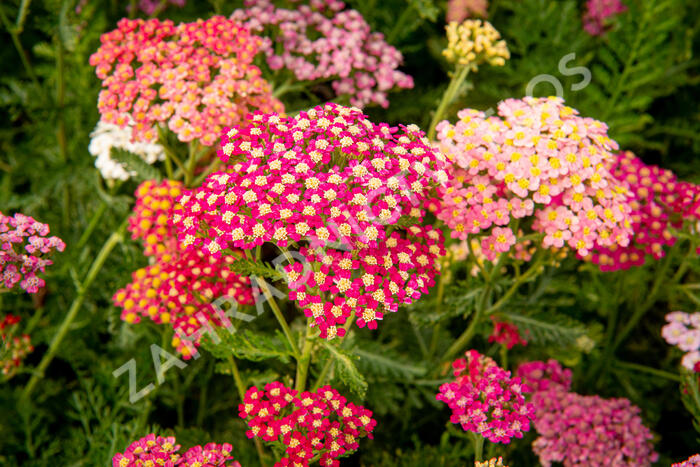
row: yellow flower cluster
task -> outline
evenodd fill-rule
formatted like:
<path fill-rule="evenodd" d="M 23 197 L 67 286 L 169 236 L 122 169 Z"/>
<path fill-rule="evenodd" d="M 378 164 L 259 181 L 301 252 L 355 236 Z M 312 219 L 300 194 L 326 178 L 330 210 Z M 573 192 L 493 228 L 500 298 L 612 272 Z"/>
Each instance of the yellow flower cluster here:
<path fill-rule="evenodd" d="M 476 461 L 475 463 L 475 467 L 508 467 L 503 464 L 503 460 L 501 456 L 497 458 L 493 458 L 487 461 L 481 462 Z"/>
<path fill-rule="evenodd" d="M 506 60 L 510 58 L 510 53 L 504 40 L 502 40 L 499 32 L 488 21 L 474 20 L 466 20 L 460 24 L 456 22 L 450 22 L 446 27 L 448 46 L 443 50 L 443 54 L 449 62 L 464 66 L 469 66 L 473 72 L 478 69 L 478 65 L 485 63 L 495 66 L 503 66 Z"/>

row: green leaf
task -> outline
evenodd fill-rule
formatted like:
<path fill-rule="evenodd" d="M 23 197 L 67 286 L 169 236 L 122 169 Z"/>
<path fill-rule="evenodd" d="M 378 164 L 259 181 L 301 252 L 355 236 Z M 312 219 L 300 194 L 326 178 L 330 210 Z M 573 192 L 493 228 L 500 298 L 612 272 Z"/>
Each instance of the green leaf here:
<path fill-rule="evenodd" d="M 257 276 L 273 280 L 280 280 L 284 278 L 284 274 L 269 264 L 261 261 L 252 261 L 246 258 L 242 258 L 230 264 L 230 269 L 239 275 L 244 277 L 251 276 Z"/>
<path fill-rule="evenodd" d="M 536 344 L 545 344 L 554 343 L 561 346 L 566 346 L 574 343 L 577 339 L 585 334 L 586 330 L 583 324 L 565 315 L 548 312 L 543 312 L 527 316 L 519 313 L 511 312 L 499 313 L 505 317 L 518 327 L 521 333 L 525 339 Z"/>
<path fill-rule="evenodd" d="M 336 363 L 335 368 L 340 379 L 348 388 L 351 391 L 362 398 L 365 396 L 368 386 L 364 377 L 358 369 L 355 363 L 358 357 L 345 350 L 336 347 L 324 339 L 321 344 L 329 351 L 331 357 L 335 359 Z"/>
<path fill-rule="evenodd" d="M 136 178 L 140 181 L 153 180 L 160 181 L 162 176 L 159 170 L 145 162 L 140 156 L 129 151 L 120 148 L 112 147 L 110 153 L 110 157 L 115 161 L 125 166 L 125 169 L 136 174 Z"/>
<path fill-rule="evenodd" d="M 254 361 L 259 361 L 267 359 L 278 359 L 284 363 L 287 363 L 293 354 L 291 348 L 288 347 L 287 342 L 283 335 L 278 331 L 272 336 L 265 334 L 260 334 L 250 330 L 241 330 L 232 333 L 228 332 L 223 328 L 219 328 L 217 332 L 220 338 L 220 342 L 214 343 L 210 335 L 205 335 L 202 339 L 201 345 L 216 358 L 221 359 L 225 359 L 231 356 L 240 359 Z"/>
<path fill-rule="evenodd" d="M 431 0 L 409 0 L 409 4 L 416 10 L 421 18 L 425 18 L 432 22 L 436 21 L 440 10 L 435 4 L 435 2 Z"/>
<path fill-rule="evenodd" d="M 387 376 L 391 376 L 403 381 L 407 381 L 423 375 L 427 372 L 427 368 L 412 363 L 400 355 L 387 349 L 377 345 L 363 345 L 362 348 L 356 347 L 353 353 L 359 357 L 358 366 L 362 369 L 377 375 Z"/>

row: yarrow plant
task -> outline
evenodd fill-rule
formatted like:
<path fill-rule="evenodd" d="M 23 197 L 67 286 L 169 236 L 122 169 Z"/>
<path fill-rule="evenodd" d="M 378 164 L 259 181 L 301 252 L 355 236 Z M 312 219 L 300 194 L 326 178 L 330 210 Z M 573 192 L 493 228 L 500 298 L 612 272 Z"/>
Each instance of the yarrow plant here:
<path fill-rule="evenodd" d="M 680 363 L 690 371 L 700 372 L 700 312 L 692 313 L 687 313 L 680 311 L 675 311 L 666 315 L 667 325 L 662 327 L 661 334 L 668 344 L 676 346 L 685 353 Z"/>
<path fill-rule="evenodd" d="M 487 63 L 493 66 L 503 66 L 511 56 L 504 40 L 501 40 L 500 34 L 488 21 L 476 20 L 466 20 L 461 23 L 451 22 L 447 25 L 446 29 L 448 44 L 442 53 L 448 61 L 461 66 L 467 67 L 473 71 L 477 70 L 479 65 Z"/>
<path fill-rule="evenodd" d="M 184 142 L 196 140 L 205 146 L 214 144 L 224 126 L 241 123 L 251 110 L 282 111 L 282 104 L 272 96 L 270 86 L 261 76 L 260 70 L 252 64 L 262 40 L 237 22 L 216 15 L 210 19 L 176 25 L 170 21 L 121 19 L 116 30 L 103 34 L 101 38 L 102 45 L 90 58 L 90 64 L 96 67 L 96 75 L 103 80 L 98 106 L 103 121 L 124 127 L 133 121 L 132 136 L 134 140 L 151 141 L 157 137 L 156 125 L 165 125 Z"/>
<path fill-rule="evenodd" d="M 288 70 L 298 82 L 291 86 L 291 79 L 276 89 L 277 95 L 293 87 L 299 88 L 301 83 L 329 83 L 336 97 L 342 96 L 348 98 L 351 105 L 361 107 L 372 104 L 388 107 L 387 93 L 395 88 L 413 88 L 413 79 L 397 69 L 402 61 L 401 53 L 385 41 L 381 33 L 372 33 L 370 27 L 359 12 L 345 8 L 345 3 L 337 0 L 313 0 L 309 2 L 293 2 L 294 9 L 277 8 L 271 0 L 245 0 L 246 9 L 235 10 L 231 18 L 241 22 L 253 32 L 262 36 L 261 51 L 265 54 L 269 68 L 274 71 Z"/>
<path fill-rule="evenodd" d="M 370 410 L 350 402 L 337 391 L 329 386 L 324 386 L 313 392 L 306 391 L 300 393 L 277 382 L 267 383 L 263 391 L 253 386 L 246 392 L 243 402 L 239 407 L 240 417 L 246 420 L 249 427 L 247 434 L 250 438 L 256 437 L 268 442 L 275 442 L 284 446 L 285 456 L 277 462 L 274 466 L 285 466 L 290 465 L 309 466 L 312 459 L 318 459 L 321 466 L 335 467 L 340 465 L 338 458 L 351 454 L 359 448 L 359 440 L 364 437 L 371 437 L 376 423 Z"/>
<path fill-rule="evenodd" d="M 597 264 L 605 271 L 627 268 L 644 264 L 647 254 L 657 260 L 665 256 L 666 248 L 675 244 L 678 239 L 677 231 L 686 228 L 696 233 L 700 216 L 700 186 L 692 183 L 680 181 L 671 171 L 655 166 L 646 164 L 629 151 L 622 151 L 607 162 L 610 171 L 620 184 L 627 187 L 631 195 L 628 201 L 631 211 L 633 238 L 628 246 L 597 247 L 591 257 L 592 261 Z"/>
<path fill-rule="evenodd" d="M 539 436 L 532 445 L 543 467 L 550 467 L 555 461 L 565 466 L 583 466 L 600 467 L 613 465 L 634 467 L 649 466 L 659 458 L 651 443 L 652 435 L 639 416 L 640 410 L 627 399 L 604 399 L 597 396 L 585 396 L 570 391 L 571 373 L 554 360 L 547 362 L 530 362 L 519 366 L 517 373 L 534 391 L 531 401 L 535 408 L 534 427 Z"/>
<path fill-rule="evenodd" d="M 700 454 L 697 454 L 690 457 L 686 460 L 678 463 L 674 463 L 673 462 L 672 467 L 700 467 Z"/>
<path fill-rule="evenodd" d="M 0 292 L 4 288 L 9 290 L 17 285 L 29 293 L 37 293 L 46 283 L 36 274 L 44 272 L 46 267 L 54 263 L 47 257 L 55 251 L 62 252 L 65 248 L 65 243 L 59 238 L 55 236 L 48 236 L 50 231 L 49 226 L 39 222 L 28 216 L 18 213 L 8 216 L 0 212 Z"/>
<path fill-rule="evenodd" d="M 582 20 L 584 29 L 589 34 L 593 36 L 602 35 L 608 28 L 608 24 L 610 19 L 626 11 L 628 9 L 621 0 L 587 0 Z"/>
<path fill-rule="evenodd" d="M 95 165 L 105 180 L 127 180 L 135 174 L 120 163 L 111 158 L 111 148 L 123 149 L 139 156 L 148 164 L 153 164 L 166 158 L 163 146 L 154 141 L 139 141 L 132 138 L 131 124 L 124 127 L 100 120 L 91 134 L 91 140 L 87 150 L 96 158 Z"/>
<path fill-rule="evenodd" d="M 4 378 L 8 379 L 15 375 L 25 357 L 35 349 L 31 344 L 31 337 L 27 334 L 21 334 L 19 330 L 19 324 L 21 319 L 18 315 L 7 314 L 0 321 L 0 370 Z"/>
<path fill-rule="evenodd" d="M 529 431 L 534 411 L 533 406 L 525 401 L 524 395 L 528 390 L 519 377 L 512 377 L 510 372 L 499 367 L 493 359 L 480 354 L 475 350 L 466 351 L 466 358 L 457 359 L 453 363 L 455 381 L 441 385 L 436 399 L 448 404 L 452 411 L 451 422 L 460 425 L 466 431 L 470 431 L 495 443 L 509 443 L 512 438 L 522 438 L 524 433 Z"/>
<path fill-rule="evenodd" d="M 615 180 L 606 165 L 613 156 L 610 151 L 617 149 L 617 144 L 608 138 L 605 124 L 589 118 L 580 117 L 559 98 L 537 98 L 527 97 L 522 100 L 509 99 L 499 104 L 498 111 L 500 117 L 488 117 L 482 112 L 466 108 L 458 113 L 460 120 L 454 125 L 444 120 L 437 127 L 440 146 L 453 162 L 453 177 L 449 186 L 442 191 L 443 203 L 437 214 L 451 229 L 452 238 L 466 239 L 469 234 L 482 234 L 481 246 L 485 255 L 492 261 L 498 253 L 508 252 L 517 241 L 512 225 L 519 220 L 533 216 L 532 230 L 544 234 L 542 246 L 560 248 L 567 245 L 583 257 L 587 257 L 595 245 L 628 245 L 632 234 L 630 212 L 626 188 Z"/>
<path fill-rule="evenodd" d="M 448 23 L 453 22 L 461 22 L 469 17 L 478 16 L 483 17 L 487 16 L 488 10 L 488 0 L 447 0 L 446 20 Z"/>
<path fill-rule="evenodd" d="M 173 436 L 165 437 L 156 435 L 152 433 L 130 444 L 123 453 L 117 453 L 113 458 L 113 467 L 142 467 L 157 466 L 172 467 L 179 466 L 188 467 L 219 466 L 240 467 L 240 463 L 233 461 L 231 454 L 233 447 L 227 443 L 221 444 L 209 443 L 204 446 L 195 446 L 189 449 L 183 454 L 178 453 L 181 447 Z"/>
<path fill-rule="evenodd" d="M 503 464 L 503 460 L 501 456 L 497 458 L 492 458 L 486 461 L 482 462 L 475 461 L 475 467 L 507 467 L 509 466 Z"/>
<path fill-rule="evenodd" d="M 201 187 L 181 196 L 182 214 L 174 215 L 180 241 L 189 248 L 217 258 L 230 249 L 250 250 L 268 242 L 275 244 L 285 254 L 289 246 L 301 247 L 285 268 L 290 291 L 289 296 L 320 329 L 323 339 L 345 335 L 344 325 L 350 316 L 356 316 L 358 326 L 373 329 L 386 311 L 395 312 L 400 304 L 409 304 L 427 292 L 437 274 L 436 259 L 444 253 L 440 230 L 419 225 L 425 213 L 422 205 L 436 186 L 446 181 L 444 157 L 430 147 L 422 132 L 414 125 L 397 128 L 373 123 L 357 109 L 327 103 L 291 118 L 257 114 L 247 128 L 234 127 L 224 135 L 219 155 L 229 166 L 228 171 L 212 174 Z"/>
<path fill-rule="evenodd" d="M 492 318 L 494 328 L 492 334 L 488 337 L 488 342 L 494 342 L 503 344 L 510 350 L 516 345 L 520 345 L 527 346 L 527 341 L 521 335 L 518 328 L 514 324 L 497 320 L 493 315 Z"/>
<path fill-rule="evenodd" d="M 171 344 L 187 359 L 191 358 L 200 340 L 196 335 L 212 323 L 220 325 L 223 319 L 221 312 L 213 303 L 219 297 L 228 297 L 240 304 L 253 304 L 253 295 L 249 280 L 231 272 L 230 265 L 236 258 L 232 255 L 221 258 L 206 256 L 196 250 L 184 250 L 177 242 L 171 220 L 178 207 L 176 200 L 183 188 L 180 182 L 167 180 L 158 184 L 152 181 L 143 182 L 136 191 L 136 205 L 129 221 L 129 228 L 134 239 L 143 240 L 145 256 L 154 256 L 154 263 L 132 273 L 132 282 L 113 296 L 114 304 L 122 309 L 121 318 L 128 323 L 137 323 L 143 318 L 148 318 L 159 324 L 170 324 L 176 332 Z"/>

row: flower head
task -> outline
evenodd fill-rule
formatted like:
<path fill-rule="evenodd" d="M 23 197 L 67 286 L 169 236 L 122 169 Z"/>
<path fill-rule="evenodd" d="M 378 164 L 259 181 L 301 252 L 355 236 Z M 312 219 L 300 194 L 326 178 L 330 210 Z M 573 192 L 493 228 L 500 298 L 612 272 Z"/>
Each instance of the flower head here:
<path fill-rule="evenodd" d="M 475 467 L 508 467 L 503 464 L 503 460 L 501 456 L 497 458 L 492 458 L 486 461 L 482 462 L 476 461 L 475 463 Z"/>
<path fill-rule="evenodd" d="M 661 332 L 662 336 L 668 344 L 676 346 L 685 353 L 680 363 L 690 371 L 697 371 L 697 363 L 700 362 L 700 311 L 692 314 L 679 311 L 675 311 L 666 315 L 667 324 L 662 328 Z"/>
<path fill-rule="evenodd" d="M 337 391 L 329 386 L 324 386 L 313 392 L 306 391 L 300 393 L 277 382 L 267 383 L 263 391 L 253 386 L 246 392 L 243 402 L 239 407 L 239 416 L 247 421 L 249 429 L 247 433 L 249 438 L 257 437 L 267 442 L 280 442 L 286 446 L 284 457 L 277 462 L 275 466 L 299 465 L 308 466 L 312 458 L 320 457 L 320 466 L 337 466 L 339 457 L 353 452 L 358 449 L 360 438 L 371 437 L 376 423 L 370 410 L 350 402 Z"/>
<path fill-rule="evenodd" d="M 459 359 L 453 362 L 455 381 L 443 384 L 436 399 L 447 403 L 452 411 L 451 422 L 460 425 L 465 430 L 478 434 L 495 443 L 509 443 L 513 437 L 520 438 L 529 430 L 534 410 L 531 404 L 525 402 L 524 393 L 527 389 L 522 383 L 519 377 L 512 378 L 510 372 L 501 368 L 490 358 L 482 355 L 473 350 L 466 352 L 466 359 Z"/>
<path fill-rule="evenodd" d="M 521 336 L 518 327 L 510 323 L 499 321 L 494 317 L 492 315 L 492 319 L 494 327 L 493 333 L 489 336 L 488 341 L 491 342 L 495 342 L 503 344 L 509 349 L 510 349 L 516 345 L 527 345 L 527 341 Z"/>
<path fill-rule="evenodd" d="M 115 30 L 102 35 L 100 48 L 90 58 L 90 64 L 96 67 L 96 75 L 103 81 L 98 103 L 98 108 L 104 121 L 123 127 L 133 120 L 132 133 L 134 140 L 151 141 L 156 138 L 156 125 L 165 125 L 177 135 L 180 141 L 187 142 L 197 139 L 208 147 L 215 142 L 224 126 L 242 122 L 246 115 L 256 109 L 267 111 L 282 111 L 281 103 L 272 97 L 269 84 L 261 78 L 261 71 L 252 64 L 261 40 L 238 23 L 220 16 L 215 16 L 210 19 L 176 25 L 169 21 L 133 19 L 122 19 Z"/>
<path fill-rule="evenodd" d="M 15 315 L 7 314 L 0 321 L 0 370 L 3 376 L 7 379 L 11 378 L 17 371 L 25 357 L 35 349 L 31 344 L 30 336 L 26 334 L 20 334 L 19 325 L 21 318 Z"/>
<path fill-rule="evenodd" d="M 178 452 L 181 446 L 177 444 L 174 436 L 166 437 L 151 434 L 131 443 L 123 453 L 117 453 L 113 458 L 113 467 L 145 467 L 158 465 L 168 467 L 182 466 L 187 467 L 200 467 L 205 466 L 216 467 L 220 466 L 241 467 L 238 462 L 228 462 L 234 458 L 230 455 L 233 449 L 231 445 L 227 443 L 222 444 L 208 443 L 203 447 L 198 445 L 189 449 L 182 455 Z"/>
<path fill-rule="evenodd" d="M 621 0 L 587 0 L 586 7 L 582 20 L 583 20 L 584 30 L 593 36 L 602 35 L 607 29 L 609 19 L 626 11 L 628 9 Z"/>
<path fill-rule="evenodd" d="M 686 460 L 678 463 L 674 463 L 673 462 L 672 467 L 700 467 L 700 454 L 697 454 L 690 457 Z"/>
<path fill-rule="evenodd" d="M 493 66 L 503 66 L 510 57 L 510 53 L 504 40 L 501 40 L 500 34 L 488 21 L 476 20 L 466 20 L 461 23 L 451 22 L 446 26 L 448 45 L 442 52 L 448 61 L 463 66 L 468 66 L 475 72 L 480 64 L 487 63 Z"/>
<path fill-rule="evenodd" d="M 201 187 L 181 196 L 182 214 L 174 215 L 180 241 L 190 248 L 215 257 L 232 248 L 251 249 L 270 241 L 284 251 L 290 245 L 301 247 L 294 255 L 285 255 L 289 295 L 320 328 L 322 337 L 342 336 L 345 330 L 341 327 L 353 312 L 358 319 L 356 324 L 373 329 L 386 312 L 397 311 L 399 304 L 412 302 L 428 291 L 437 273 L 436 258 L 444 252 L 440 230 L 418 225 L 424 216 L 423 204 L 435 187 L 446 180 L 444 156 L 432 150 L 417 126 L 393 128 L 385 124 L 374 124 L 357 109 L 328 104 L 286 119 L 275 114 L 256 115 L 248 128 L 233 127 L 222 139 L 221 159 L 230 164 L 226 172 L 212 174 Z"/>
<path fill-rule="evenodd" d="M 387 93 L 394 88 L 413 88 L 413 78 L 397 70 L 402 61 L 401 53 L 386 42 L 381 33 L 372 33 L 370 27 L 360 13 L 351 9 L 344 9 L 345 4 L 337 0 L 294 2 L 294 9 L 286 9 L 275 6 L 271 0 L 245 0 L 246 9 L 235 10 L 231 18 L 241 22 L 253 32 L 264 36 L 260 49 L 266 56 L 268 66 L 274 71 L 285 70 L 292 73 L 297 82 L 329 82 L 335 96 L 348 96 L 351 105 L 361 107 L 371 104 L 377 104 L 388 107 Z"/>
<path fill-rule="evenodd" d="M 35 293 L 46 284 L 37 274 L 45 271 L 46 267 L 54 263 L 46 257 L 55 251 L 63 252 L 66 244 L 59 238 L 55 236 L 49 237 L 49 226 L 41 223 L 28 216 L 18 213 L 13 216 L 7 216 L 0 213 L 0 286 L 10 290 L 17 284 L 28 293 Z"/>

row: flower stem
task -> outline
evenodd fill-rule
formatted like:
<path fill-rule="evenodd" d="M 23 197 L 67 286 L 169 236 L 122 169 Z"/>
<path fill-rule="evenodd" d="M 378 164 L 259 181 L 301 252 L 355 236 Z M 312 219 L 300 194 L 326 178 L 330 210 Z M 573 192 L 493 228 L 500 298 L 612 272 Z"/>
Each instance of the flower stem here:
<path fill-rule="evenodd" d="M 92 264 L 85 278 L 80 285 L 78 293 L 57 332 L 53 337 L 47 352 L 43 357 L 41 361 L 21 395 L 20 400 L 26 401 L 41 378 L 43 378 L 46 369 L 53 359 L 58 351 L 60 345 L 67 334 L 80 309 L 83 302 L 86 296 L 87 291 L 97 276 L 114 247 L 123 240 L 124 233 L 128 224 L 126 219 L 116 231 L 112 233 L 105 243 Z"/>
<path fill-rule="evenodd" d="M 306 384 L 311 357 L 311 352 L 313 345 L 312 336 L 313 332 L 313 328 L 310 327 L 310 322 L 311 318 L 308 318 L 307 323 L 307 330 L 301 357 L 298 359 L 295 383 L 295 389 L 300 392 L 304 391 L 306 387 Z"/>
<path fill-rule="evenodd" d="M 237 365 L 233 356 L 229 355 L 228 360 L 231 370 L 234 381 L 242 404 L 244 403 L 245 394 L 246 390 L 239 372 Z M 264 453 L 262 447 L 260 439 L 256 437 L 254 440 L 261 466 L 265 467 L 264 457 Z"/>
<path fill-rule="evenodd" d="M 458 91 L 468 75 L 469 71 L 469 66 L 458 66 L 454 72 L 451 80 L 432 118 L 427 135 L 430 140 L 434 140 L 435 136 L 436 127 L 442 119 L 447 108 L 454 100 Z"/>
<path fill-rule="evenodd" d="M 473 433 L 474 449 L 475 462 L 482 462 L 482 456 L 484 440 L 484 437 L 478 434 Z"/>
<path fill-rule="evenodd" d="M 296 359 L 299 360 L 300 356 L 299 349 L 294 339 L 291 331 L 278 305 L 269 289 L 268 285 L 264 278 L 258 277 L 257 281 L 272 310 L 282 329 L 292 349 L 292 351 Z M 247 249 L 245 253 L 249 253 Z"/>

